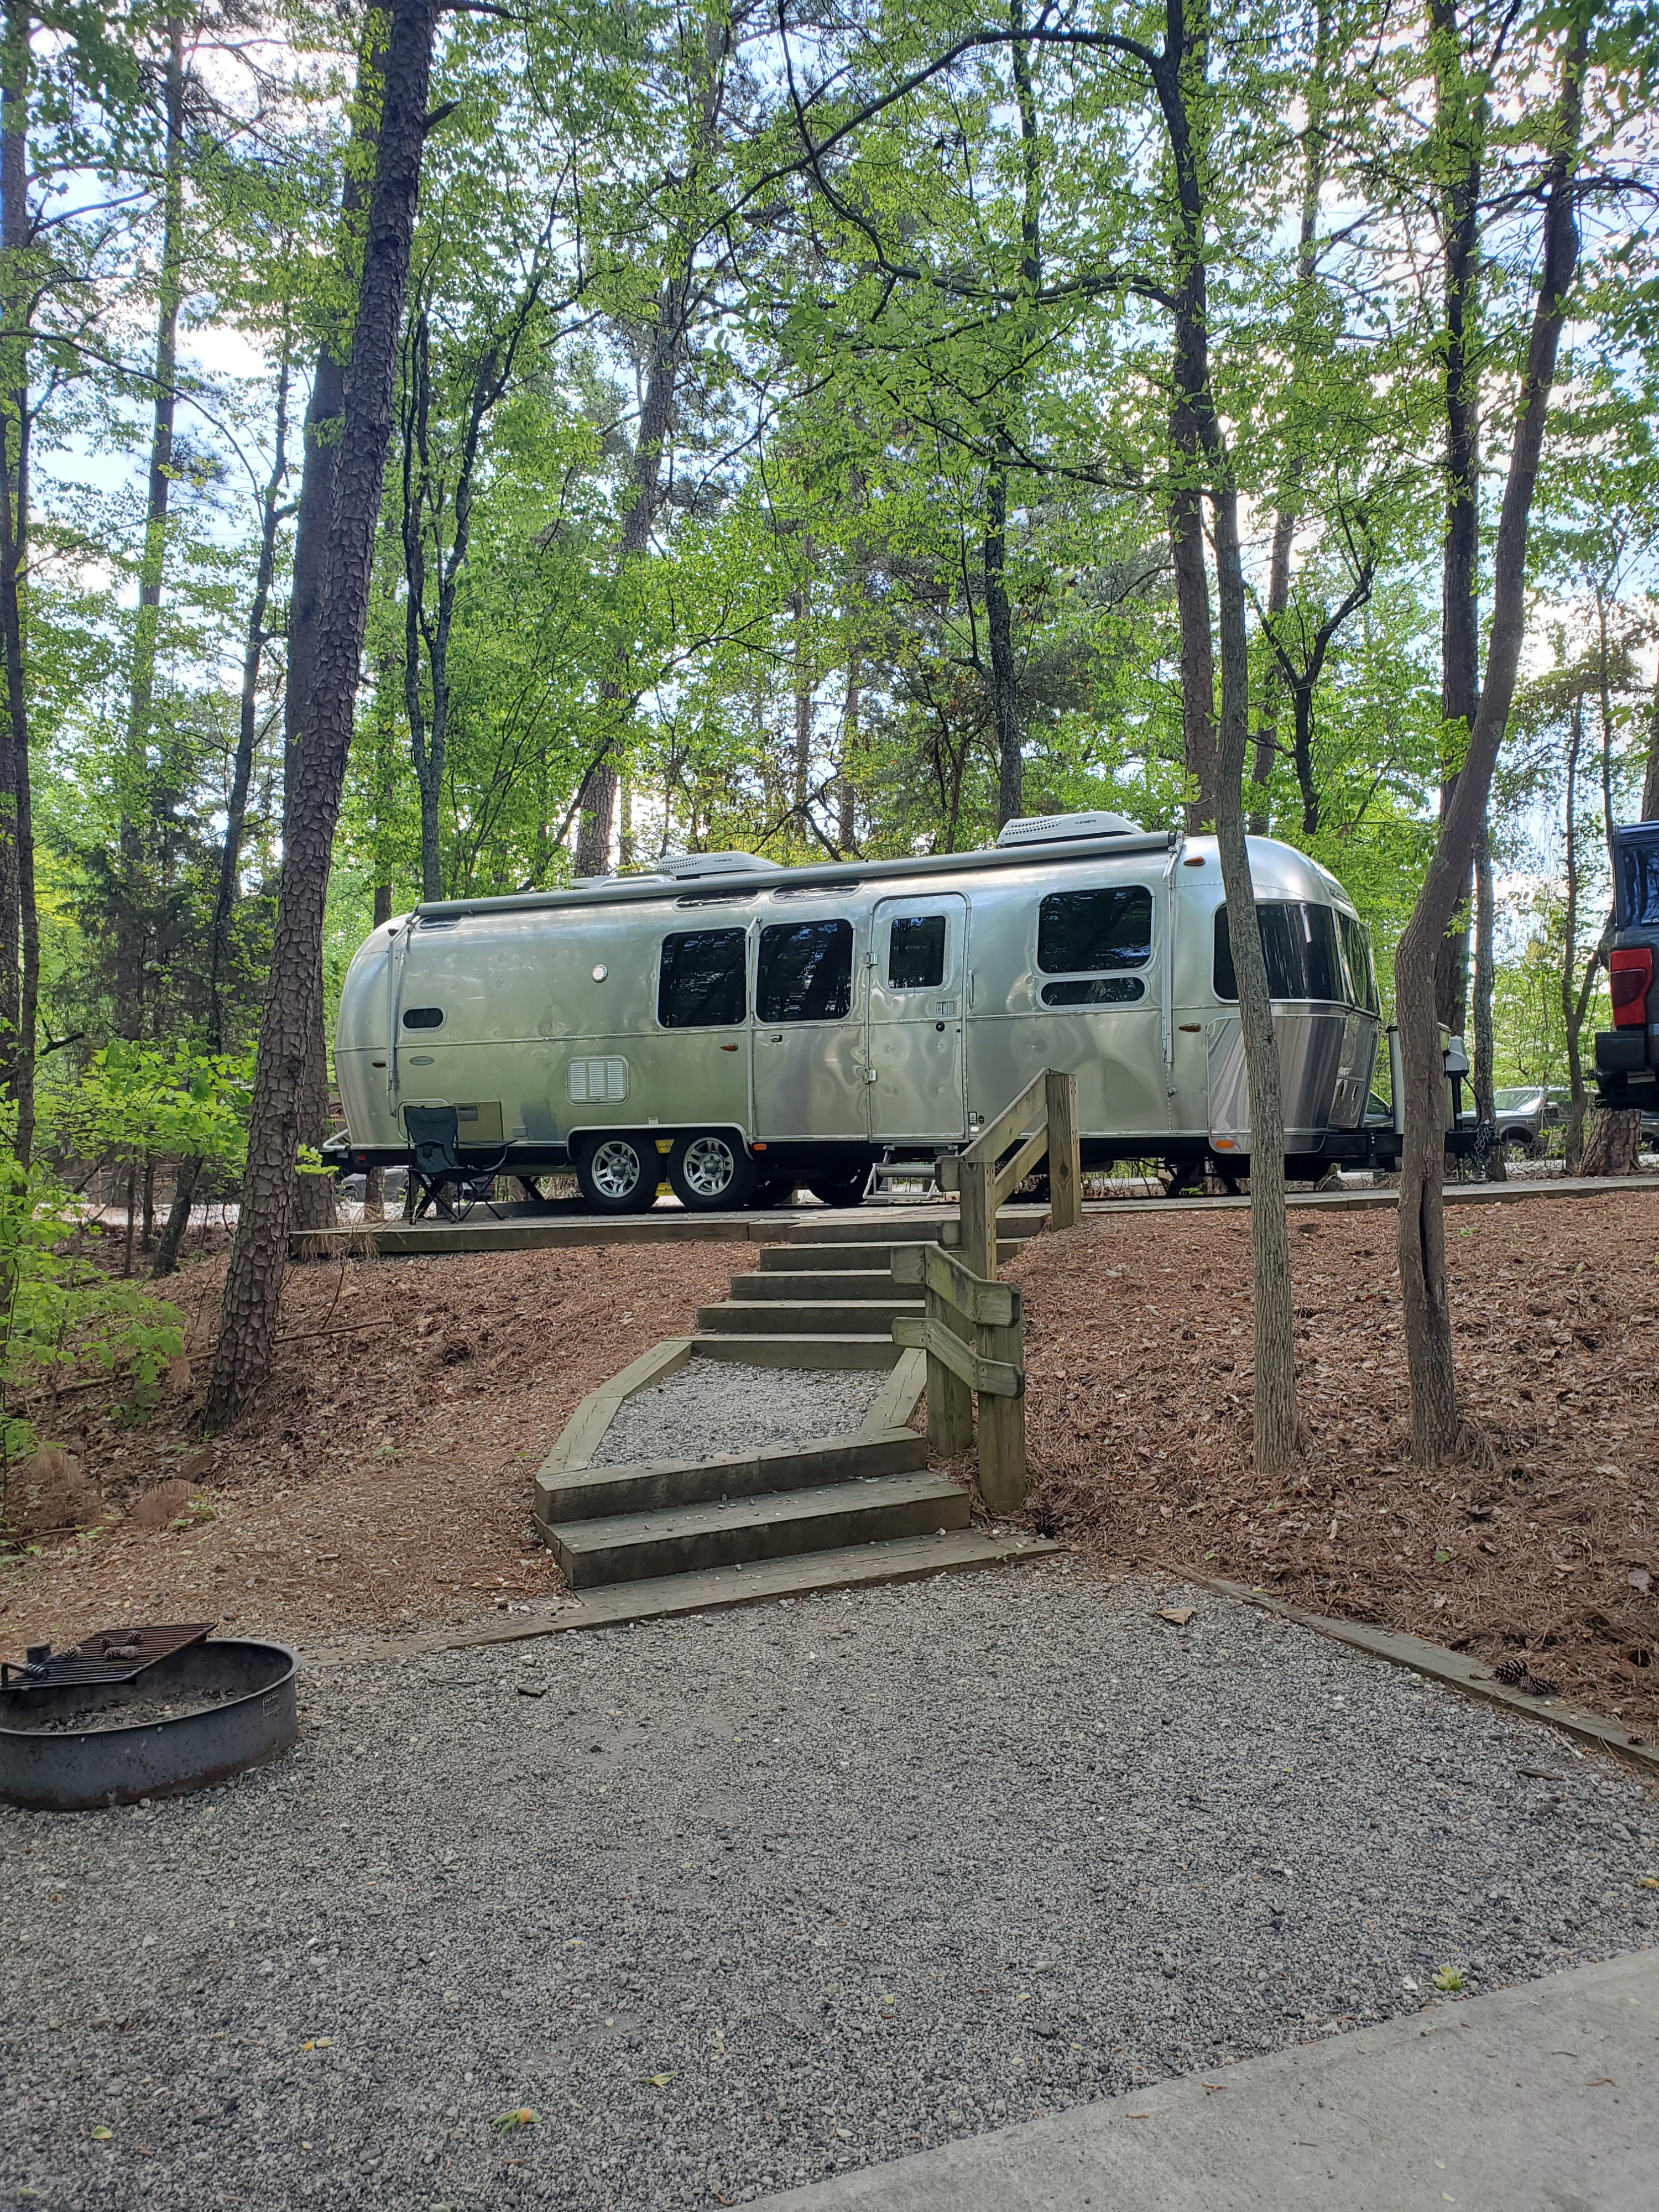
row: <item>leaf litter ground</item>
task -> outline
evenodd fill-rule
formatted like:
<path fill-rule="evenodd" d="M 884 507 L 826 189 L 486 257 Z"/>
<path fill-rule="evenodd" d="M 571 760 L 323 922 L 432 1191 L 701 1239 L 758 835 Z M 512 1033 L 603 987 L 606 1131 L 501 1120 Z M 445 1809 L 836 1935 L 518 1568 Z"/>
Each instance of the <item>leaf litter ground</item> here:
<path fill-rule="evenodd" d="M 1252 1326 L 1248 1213 L 1239 1210 L 1137 1217 L 1127 1206 L 1064 1236 L 1044 1235 L 1006 1272 L 1025 1291 L 1031 1517 L 1112 1569 L 1186 1567 L 1269 1589 L 1310 1609 L 1402 1630 L 1497 1662 L 1513 1654 L 1570 1698 L 1659 1735 L 1659 1192 L 1451 1208 L 1446 1236 L 1460 1392 L 1480 1441 L 1472 1461 L 1431 1471 L 1412 1462 L 1393 1211 L 1293 1212 L 1291 1240 L 1304 1458 L 1284 1480 L 1261 1480 L 1250 1464 Z"/>

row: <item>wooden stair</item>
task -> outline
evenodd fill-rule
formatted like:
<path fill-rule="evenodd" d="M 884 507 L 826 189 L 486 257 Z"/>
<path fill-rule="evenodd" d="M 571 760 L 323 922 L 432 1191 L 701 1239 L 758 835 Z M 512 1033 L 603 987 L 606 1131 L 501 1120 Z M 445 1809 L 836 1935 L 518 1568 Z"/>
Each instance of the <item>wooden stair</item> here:
<path fill-rule="evenodd" d="M 1054 1548 L 1024 1532 L 998 1536 L 970 1528 L 970 1496 L 960 1485 L 928 1472 L 927 1440 L 904 1425 L 922 1387 L 921 1354 L 902 1352 L 891 1339 L 893 1319 L 922 1310 L 916 1294 L 895 1284 L 890 1271 L 891 1234 L 849 1236 L 844 1214 L 835 1241 L 803 1239 L 763 1249 L 759 1269 L 734 1275 L 729 1300 L 699 1310 L 691 1357 L 766 1367 L 887 1370 L 891 1376 L 861 1429 L 803 1443 L 694 1461 L 666 1459 L 624 1466 L 557 1466 L 557 1448 L 538 1479 L 535 1519 L 574 1592 L 593 1593 L 594 1619 L 637 1618 L 994 1565 Z M 1042 1221 L 1036 1212 L 1007 1242 L 1011 1254 Z"/>

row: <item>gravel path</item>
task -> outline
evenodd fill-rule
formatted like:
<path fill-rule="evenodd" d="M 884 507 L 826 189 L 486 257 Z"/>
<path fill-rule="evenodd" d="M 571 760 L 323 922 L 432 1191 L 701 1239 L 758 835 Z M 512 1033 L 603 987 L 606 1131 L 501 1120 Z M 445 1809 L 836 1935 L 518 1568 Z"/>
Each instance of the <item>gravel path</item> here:
<path fill-rule="evenodd" d="M 1185 1631 L 1153 1618 L 1170 1591 L 1030 1567 L 414 1661 L 310 1672 L 302 1744 L 287 1760 L 205 1797 L 68 1819 L 0 1812 L 5 2191 L 52 2212 L 493 2205 L 665 2212 L 731 2202 L 1030 2114 L 1421 2006 L 1443 1966 L 1475 1991 L 1656 1940 L 1659 1808 L 1640 1780 L 1538 1725 L 1486 1710 L 1291 1626 L 1204 1595 Z M 520 2107 L 539 2121 L 496 2131 L 494 2118 Z"/>
<path fill-rule="evenodd" d="M 888 1376 L 879 1370 L 762 1368 L 695 1358 L 665 1380 L 631 1396 L 610 1425 L 591 1464 L 602 1466 L 657 1458 L 696 1459 L 771 1445 L 803 1443 L 857 1430 Z"/>

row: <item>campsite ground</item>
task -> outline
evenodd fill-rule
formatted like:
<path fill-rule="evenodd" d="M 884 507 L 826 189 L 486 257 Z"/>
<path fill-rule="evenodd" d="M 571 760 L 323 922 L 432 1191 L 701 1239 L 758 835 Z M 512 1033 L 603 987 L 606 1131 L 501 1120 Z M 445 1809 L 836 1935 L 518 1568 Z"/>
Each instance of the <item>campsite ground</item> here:
<path fill-rule="evenodd" d="M 1448 1218 L 1460 1376 L 1480 1447 L 1470 1463 L 1437 1475 L 1410 1463 L 1391 1213 L 1323 1212 L 1295 1216 L 1291 1232 L 1306 1460 L 1284 1484 L 1259 1481 L 1249 1467 L 1249 1219 L 1243 1212 L 1093 1212 L 1074 1234 L 1042 1237 L 1007 1271 L 1026 1292 L 1032 1516 L 1099 1571 L 1189 1569 L 1267 1584 L 1308 1607 L 1387 1625 L 1492 1656 L 1518 1649 L 1575 1699 L 1659 1734 L 1659 1191 L 1460 1209 Z M 116 1620 L 207 1618 L 311 1644 L 337 1631 L 437 1628 L 544 1598 L 557 1583 L 547 1555 L 526 1542 L 528 1476 L 580 1396 L 724 1291 L 729 1273 L 757 1264 L 756 1245 L 721 1243 L 307 1265 L 289 1273 L 276 1376 L 251 1420 L 210 1446 L 193 1431 L 201 1376 L 138 1421 L 98 1390 L 66 1401 L 63 1434 L 118 1518 L 106 1532 L 43 1541 L 0 1588 L 0 1644 L 66 1639 Z M 204 1258 L 179 1279 L 198 1366 L 216 1313 L 223 1260 Z"/>

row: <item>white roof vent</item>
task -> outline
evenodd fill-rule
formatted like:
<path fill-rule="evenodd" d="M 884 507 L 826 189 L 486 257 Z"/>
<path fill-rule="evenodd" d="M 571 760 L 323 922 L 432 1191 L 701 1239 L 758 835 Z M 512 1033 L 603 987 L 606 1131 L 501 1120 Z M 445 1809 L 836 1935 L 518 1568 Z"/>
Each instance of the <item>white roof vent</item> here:
<path fill-rule="evenodd" d="M 740 875 L 768 875 L 781 872 L 780 863 L 744 852 L 729 851 L 665 856 L 657 865 L 660 873 L 683 882 L 707 877 Z"/>
<path fill-rule="evenodd" d="M 1141 825 L 1121 815 L 1100 809 L 1035 817 L 1021 817 L 1009 821 L 1000 830 L 996 842 L 999 848 L 1030 844 L 1045 844 L 1113 836 L 1141 835 Z"/>

